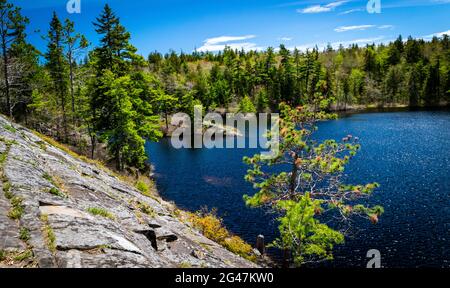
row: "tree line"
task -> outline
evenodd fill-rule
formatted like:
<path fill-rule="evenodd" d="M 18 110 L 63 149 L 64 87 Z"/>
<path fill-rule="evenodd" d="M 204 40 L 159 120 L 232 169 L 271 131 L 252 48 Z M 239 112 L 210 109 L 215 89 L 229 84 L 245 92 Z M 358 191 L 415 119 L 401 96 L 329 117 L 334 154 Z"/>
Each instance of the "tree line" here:
<path fill-rule="evenodd" d="M 381 106 L 406 105 L 414 107 L 445 105 L 450 99 L 450 58 L 449 39 L 447 35 L 427 41 L 409 38 L 405 41 L 400 37 L 392 43 L 376 45 L 341 47 L 334 49 L 330 46 L 321 51 L 317 48 L 306 51 L 290 50 L 283 45 L 276 49 L 270 47 L 265 51 L 246 51 L 227 48 L 218 53 L 203 52 L 183 53 L 170 52 L 165 54 L 153 52 L 145 59 L 130 42 L 130 34 L 107 4 L 92 26 L 100 37 L 99 43 L 93 46 L 86 37 L 77 31 L 75 23 L 68 19 L 62 20 L 54 12 L 44 39 L 47 44 L 46 51 L 39 51 L 27 41 L 26 28 L 29 23 L 19 7 L 6 0 L 0 0 L 0 16 L 1 112 L 30 127 L 51 136 L 95 158 L 99 147 L 106 147 L 111 160 L 120 171 L 130 166 L 146 170 L 145 140 L 156 140 L 163 135 L 162 130 L 169 130 L 169 115 L 174 112 L 192 113 L 195 105 L 202 104 L 207 112 L 219 109 L 243 112 L 276 111 L 281 102 L 294 106 L 308 104 L 318 97 L 330 103 L 326 109 L 347 109 L 357 106 Z"/>

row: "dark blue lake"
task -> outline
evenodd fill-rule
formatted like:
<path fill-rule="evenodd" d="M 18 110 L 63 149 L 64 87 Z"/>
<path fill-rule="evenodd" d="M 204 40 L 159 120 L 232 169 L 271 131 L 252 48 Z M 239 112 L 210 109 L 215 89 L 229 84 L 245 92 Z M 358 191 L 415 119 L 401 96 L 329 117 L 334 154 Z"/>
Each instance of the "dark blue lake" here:
<path fill-rule="evenodd" d="M 348 134 L 359 136 L 362 149 L 346 168 L 347 182 L 355 184 L 373 182 L 379 182 L 381 186 L 370 200 L 370 204 L 378 204 L 384 206 L 385 212 L 376 226 L 365 220 L 355 218 L 351 235 L 346 238 L 346 244 L 335 247 L 335 260 L 331 263 L 323 264 L 340 267 L 365 267 L 367 262 L 366 254 L 369 249 L 378 249 L 381 253 L 383 267 L 450 267 L 450 112 L 437 111 L 435 112 L 402 112 L 355 114 L 338 120 L 320 123 L 316 138 L 320 139 L 333 138 L 339 140 Z M 150 155 L 150 160 L 155 166 L 157 184 L 162 197 L 175 202 L 180 208 L 195 211 L 203 207 L 216 208 L 228 229 L 253 245 L 258 234 L 264 234 L 268 242 L 277 236 L 277 223 L 273 220 L 273 216 L 259 209 L 249 209 L 243 204 L 242 195 L 254 193 L 250 184 L 242 180 L 248 167 L 242 163 L 243 156 L 251 156 L 259 151 L 255 149 L 185 149 L 179 150 L 172 148 L 167 138 L 158 143 L 147 143 L 147 150 Z"/>

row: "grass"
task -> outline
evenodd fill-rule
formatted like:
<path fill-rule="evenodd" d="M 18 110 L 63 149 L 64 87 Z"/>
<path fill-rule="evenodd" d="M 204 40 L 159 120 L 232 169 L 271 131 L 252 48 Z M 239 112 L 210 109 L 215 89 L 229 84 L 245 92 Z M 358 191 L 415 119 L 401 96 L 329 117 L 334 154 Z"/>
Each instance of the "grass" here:
<path fill-rule="evenodd" d="M 31 236 L 30 235 L 30 231 L 25 227 L 21 227 L 19 233 L 19 238 L 23 241 L 28 242 L 26 241 L 30 240 Z"/>
<path fill-rule="evenodd" d="M 136 201 L 136 206 L 139 210 L 140 211 L 145 214 L 151 217 L 157 216 L 156 215 L 156 213 L 153 208 L 149 205 L 145 203 L 138 201 Z"/>
<path fill-rule="evenodd" d="M 61 191 L 61 190 L 63 186 L 62 182 L 60 179 L 56 179 L 46 172 L 45 172 L 42 177 L 49 182 L 56 187 L 51 188 L 47 191 L 51 194 L 59 197 L 66 198 L 67 196 L 66 194 Z"/>
<path fill-rule="evenodd" d="M 31 249 L 26 249 L 28 250 L 20 251 L 9 252 L 2 250 L 0 250 L 0 262 L 7 260 L 8 261 L 21 262 L 34 257 L 34 255 Z"/>
<path fill-rule="evenodd" d="M 28 249 L 18 254 L 13 258 L 14 260 L 19 262 L 23 261 L 27 259 L 33 258 L 33 253 L 31 249 Z"/>
<path fill-rule="evenodd" d="M 3 128 L 8 131 L 12 133 L 13 133 L 17 132 L 17 128 L 16 130 L 13 126 L 9 125 L 3 125 Z"/>
<path fill-rule="evenodd" d="M 187 269 L 188 268 L 192 268 L 192 266 L 189 262 L 183 261 L 183 262 L 179 264 L 179 268 Z"/>
<path fill-rule="evenodd" d="M 47 245 L 49 249 L 52 253 L 56 252 L 56 237 L 53 230 L 49 224 L 48 217 L 49 216 L 44 214 L 42 215 L 41 216 L 41 220 L 44 224 L 43 228 L 42 228 L 46 242 Z"/>
<path fill-rule="evenodd" d="M 24 212 L 23 198 L 16 196 L 15 196 L 10 200 L 11 202 L 12 207 L 11 209 L 8 213 L 8 217 L 9 217 L 14 220 L 19 220 L 22 216 Z"/>
<path fill-rule="evenodd" d="M 95 216 L 99 216 L 113 220 L 116 218 L 113 214 L 106 210 L 107 209 L 96 207 L 91 207 L 86 210 L 86 211 Z"/>
<path fill-rule="evenodd" d="M 51 175 L 46 172 L 41 176 L 44 178 L 44 179 L 52 183 L 53 185 L 54 183 L 54 181 Z"/>

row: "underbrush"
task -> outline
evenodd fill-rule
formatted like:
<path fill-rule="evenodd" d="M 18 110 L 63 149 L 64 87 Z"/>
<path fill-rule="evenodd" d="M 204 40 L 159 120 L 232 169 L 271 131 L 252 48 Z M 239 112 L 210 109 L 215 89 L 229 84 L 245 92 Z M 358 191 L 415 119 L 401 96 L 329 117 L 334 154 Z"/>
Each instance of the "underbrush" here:
<path fill-rule="evenodd" d="M 197 229 L 206 237 L 218 243 L 223 246 L 228 250 L 248 260 L 252 261 L 256 261 L 256 256 L 253 252 L 252 246 L 247 243 L 242 239 L 239 236 L 233 235 L 223 226 L 223 220 L 217 216 L 216 211 L 214 210 L 210 212 L 200 211 L 196 213 L 187 213 L 188 219 L 193 225 Z"/>

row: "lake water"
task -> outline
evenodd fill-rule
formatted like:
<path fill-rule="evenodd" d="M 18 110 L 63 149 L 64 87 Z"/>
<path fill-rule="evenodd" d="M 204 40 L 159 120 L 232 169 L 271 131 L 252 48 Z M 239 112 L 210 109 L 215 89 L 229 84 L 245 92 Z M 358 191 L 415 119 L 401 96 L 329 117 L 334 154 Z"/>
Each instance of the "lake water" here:
<path fill-rule="evenodd" d="M 382 185 L 368 202 L 384 206 L 385 212 L 376 226 L 365 220 L 355 219 L 351 235 L 347 237 L 344 245 L 335 247 L 335 261 L 323 265 L 341 267 L 365 267 L 367 262 L 366 254 L 369 249 L 378 249 L 381 253 L 383 267 L 450 267 L 450 112 L 438 111 L 434 112 L 401 112 L 356 114 L 334 121 L 320 123 L 317 139 L 333 138 L 339 140 L 348 134 L 359 137 L 362 149 L 346 168 L 349 183 L 360 183 L 377 182 Z M 216 208 L 228 229 L 253 245 L 258 234 L 263 234 L 269 242 L 277 236 L 277 224 L 272 215 L 258 209 L 246 208 L 241 195 L 254 193 L 251 185 L 242 180 L 248 167 L 242 163 L 242 158 L 257 153 L 257 149 L 187 149 L 177 150 L 171 147 L 168 138 L 158 143 L 147 143 L 147 150 L 150 155 L 150 160 L 155 166 L 157 184 L 162 197 L 175 202 L 180 208 L 195 211 L 203 207 Z"/>

